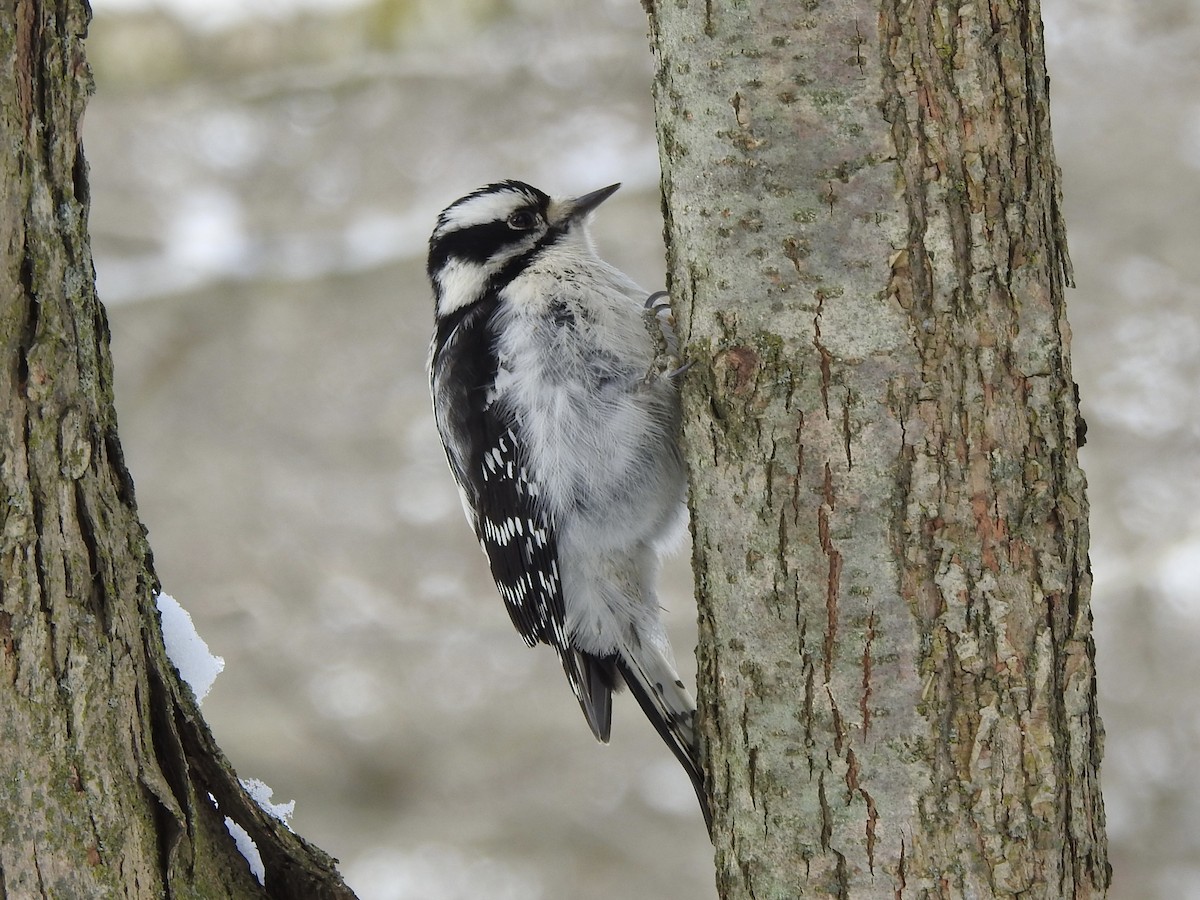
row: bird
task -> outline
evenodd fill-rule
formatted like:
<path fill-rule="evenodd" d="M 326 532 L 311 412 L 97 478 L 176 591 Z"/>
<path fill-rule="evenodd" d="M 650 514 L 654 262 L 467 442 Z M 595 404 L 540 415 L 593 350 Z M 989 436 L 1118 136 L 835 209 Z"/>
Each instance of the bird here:
<path fill-rule="evenodd" d="M 428 361 L 435 423 L 466 512 L 511 620 L 528 646 L 551 646 L 595 738 L 609 742 L 613 695 L 625 685 L 690 778 L 709 829 L 711 822 L 698 744 L 696 704 L 677 672 L 655 588 L 662 556 L 677 546 L 686 527 L 686 473 L 681 447 L 679 382 L 684 370 L 667 292 L 649 293 L 598 255 L 587 226 L 594 210 L 620 187 L 618 183 L 571 198 L 555 198 L 523 181 L 509 180 L 485 185 L 448 205 L 439 215 L 429 241 L 427 271 L 434 298 L 434 331 Z"/>

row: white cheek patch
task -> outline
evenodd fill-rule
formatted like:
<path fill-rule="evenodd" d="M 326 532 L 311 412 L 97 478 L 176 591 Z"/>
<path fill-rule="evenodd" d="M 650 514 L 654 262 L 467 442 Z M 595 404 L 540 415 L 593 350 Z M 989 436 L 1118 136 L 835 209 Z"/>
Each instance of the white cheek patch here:
<path fill-rule="evenodd" d="M 530 233 L 524 240 L 491 257 L 484 264 L 455 258 L 449 261 L 434 275 L 439 289 L 438 313 L 444 316 L 481 299 L 491 278 L 500 273 L 508 263 L 529 251 L 538 243 L 539 233 Z"/>
<path fill-rule="evenodd" d="M 436 272 L 435 276 L 438 286 L 438 314 L 444 316 L 475 301 L 482 293 L 491 274 L 491 268 L 478 263 L 461 260 L 452 260 Z"/>

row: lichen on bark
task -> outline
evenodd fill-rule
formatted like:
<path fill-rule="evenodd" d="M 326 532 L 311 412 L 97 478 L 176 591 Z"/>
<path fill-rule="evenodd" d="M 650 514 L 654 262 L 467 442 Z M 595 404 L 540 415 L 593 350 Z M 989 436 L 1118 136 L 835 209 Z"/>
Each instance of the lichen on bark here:
<path fill-rule="evenodd" d="M 117 434 L 106 318 L 96 296 L 87 229 L 87 172 L 79 141 L 79 123 L 92 84 L 82 48 L 90 13 L 83 0 L 15 0 L 10 16 L 0 17 L 0 133 L 6 148 L 0 187 L 0 336 L 0 472 L 0 509 L 0 722 L 5 764 L 0 783 L 0 897 L 351 897 L 329 859 L 267 815 L 245 794 L 165 655 L 155 605 L 158 583 Z M 267 887 L 258 886 L 224 827 L 227 813 L 251 833 L 267 865 Z"/>
<path fill-rule="evenodd" d="M 1101 895 L 1108 881 L 1098 780 L 1100 729 L 1094 698 L 1084 484 L 1075 456 L 1077 423 L 1063 296 L 1069 273 L 1050 135 L 1039 11 L 1028 3 L 941 4 L 824 0 L 799 4 L 649 4 L 671 289 L 694 365 L 685 388 L 685 425 L 700 613 L 701 725 L 714 803 L 718 883 L 723 897 Z"/>

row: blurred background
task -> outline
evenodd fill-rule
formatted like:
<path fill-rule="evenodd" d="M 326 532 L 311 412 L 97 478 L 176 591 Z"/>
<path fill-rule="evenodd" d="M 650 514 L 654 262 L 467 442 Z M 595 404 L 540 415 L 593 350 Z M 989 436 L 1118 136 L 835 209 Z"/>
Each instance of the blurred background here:
<path fill-rule="evenodd" d="M 84 123 L 93 194 L 92 231 L 100 293 L 111 314 L 121 434 L 165 590 L 179 598 L 226 667 L 203 707 L 217 738 L 243 777 L 260 778 L 297 806 L 292 827 L 337 857 L 362 900 L 713 899 L 710 851 L 688 782 L 631 701 L 617 705 L 611 747 L 595 746 L 551 654 L 529 652 L 513 631 L 463 519 L 432 425 L 423 370 L 431 318 L 422 254 L 436 212 L 483 182 L 514 176 L 561 194 L 625 182 L 595 222 L 602 253 L 652 290 L 664 280 L 657 165 L 644 15 L 635 0 L 97 0 L 88 49 L 98 85 Z M 1107 734 L 1104 779 L 1116 898 L 1200 898 L 1200 653 L 1200 58 L 1200 0 L 1045 0 L 1054 125 L 1078 286 L 1069 296 L 1075 370 L 1090 431 L 1083 458 L 1090 480 L 1101 703 Z M 691 581 L 684 553 L 670 565 L 664 594 L 686 678 L 694 675 Z"/>

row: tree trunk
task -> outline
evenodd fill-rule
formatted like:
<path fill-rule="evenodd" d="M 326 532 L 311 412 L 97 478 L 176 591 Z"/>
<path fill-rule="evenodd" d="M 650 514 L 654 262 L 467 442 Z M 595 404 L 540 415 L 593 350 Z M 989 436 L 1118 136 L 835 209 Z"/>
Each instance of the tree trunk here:
<path fill-rule="evenodd" d="M 0 17 L 0 132 L 6 152 L 0 160 L 0 255 L 0 378 L 3 529 L 0 539 L 0 730 L 4 768 L 0 780 L 0 897 L 351 897 L 327 856 L 305 844 L 248 798 L 208 732 L 189 689 L 181 685 L 165 656 L 155 603 L 158 584 L 117 435 L 106 319 L 96 297 L 87 231 L 88 187 L 77 130 L 91 82 L 82 44 L 90 13 L 84 0 L 8 0 Z M 266 865 L 266 889 L 257 884 L 225 828 L 227 814 L 253 837 Z"/>
<path fill-rule="evenodd" d="M 700 725 L 714 809 L 718 888 L 723 898 L 1103 896 L 1109 879 L 1098 773 L 1103 733 L 1096 709 L 1084 479 L 1076 461 L 1081 421 L 1070 370 L 1063 286 L 1070 278 L 1052 147 L 1040 15 L 1036 2 L 853 0 L 717 3 L 649 2 L 671 288 L 693 365 L 685 389 L 685 426 L 700 612 Z"/>

